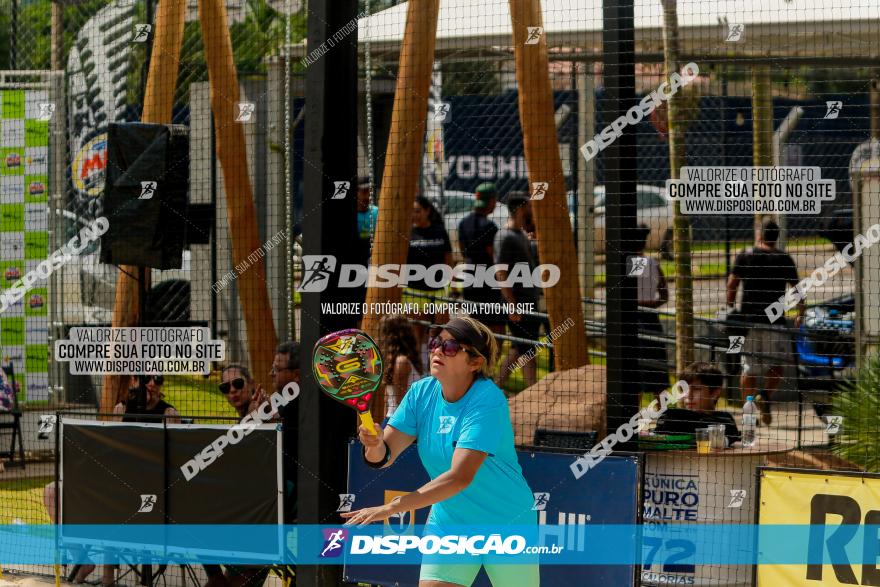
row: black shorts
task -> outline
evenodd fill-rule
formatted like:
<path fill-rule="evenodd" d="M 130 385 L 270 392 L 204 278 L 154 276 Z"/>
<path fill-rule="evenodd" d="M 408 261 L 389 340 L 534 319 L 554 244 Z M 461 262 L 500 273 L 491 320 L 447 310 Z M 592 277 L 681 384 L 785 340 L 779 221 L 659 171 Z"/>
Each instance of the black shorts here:
<path fill-rule="evenodd" d="M 537 341 L 540 335 L 540 329 L 542 322 L 541 318 L 530 315 L 520 315 L 519 322 L 508 321 L 511 336 Z M 518 342 L 513 342 L 512 346 L 521 354 L 527 353 L 534 347 L 534 343 Z"/>

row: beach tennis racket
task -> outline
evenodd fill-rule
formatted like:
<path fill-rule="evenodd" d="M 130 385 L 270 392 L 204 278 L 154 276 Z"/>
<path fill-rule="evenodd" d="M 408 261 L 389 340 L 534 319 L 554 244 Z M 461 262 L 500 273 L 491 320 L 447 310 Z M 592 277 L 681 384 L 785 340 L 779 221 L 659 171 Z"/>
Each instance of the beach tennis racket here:
<path fill-rule="evenodd" d="M 376 390 L 381 383 L 384 370 L 381 356 L 377 345 L 365 332 L 355 329 L 349 329 L 328 334 L 319 340 L 313 350 L 312 363 L 314 376 L 322 390 L 333 399 L 355 409 L 359 413 L 361 424 L 373 434 L 377 434 L 370 412 L 370 406 Z"/>

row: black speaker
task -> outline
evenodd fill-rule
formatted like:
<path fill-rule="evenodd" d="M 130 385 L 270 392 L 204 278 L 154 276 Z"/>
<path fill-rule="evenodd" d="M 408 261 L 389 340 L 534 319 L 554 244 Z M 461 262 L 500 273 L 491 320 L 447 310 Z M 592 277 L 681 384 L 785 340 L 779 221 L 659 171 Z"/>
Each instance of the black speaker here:
<path fill-rule="evenodd" d="M 182 252 L 186 242 L 187 222 L 187 196 L 189 180 L 189 139 L 187 127 L 180 125 L 165 125 L 141 123 L 115 123 L 109 125 L 108 134 L 106 175 L 103 199 L 103 212 L 110 226 L 101 241 L 101 262 L 110 264 L 135 265 L 160 269 L 180 269 L 182 264 Z"/>

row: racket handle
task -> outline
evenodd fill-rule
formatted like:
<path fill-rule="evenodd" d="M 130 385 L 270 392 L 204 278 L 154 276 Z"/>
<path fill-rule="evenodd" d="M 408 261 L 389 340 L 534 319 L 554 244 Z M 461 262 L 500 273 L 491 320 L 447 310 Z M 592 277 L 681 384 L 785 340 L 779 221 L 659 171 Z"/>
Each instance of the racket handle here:
<path fill-rule="evenodd" d="M 373 419 L 372 418 L 371 414 L 368 410 L 367 412 L 359 412 L 360 420 L 363 426 L 373 435 L 378 436 Z"/>

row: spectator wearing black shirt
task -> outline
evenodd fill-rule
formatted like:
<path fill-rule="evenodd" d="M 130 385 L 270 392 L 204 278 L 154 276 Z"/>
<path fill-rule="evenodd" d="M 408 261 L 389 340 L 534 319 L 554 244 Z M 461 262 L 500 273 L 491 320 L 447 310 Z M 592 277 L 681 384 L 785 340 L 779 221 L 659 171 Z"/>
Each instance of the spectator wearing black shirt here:
<path fill-rule="evenodd" d="M 476 274 L 480 267 L 490 267 L 494 262 L 494 240 L 499 227 L 487 217 L 496 209 L 497 191 L 495 184 L 487 182 L 478 186 L 475 192 L 475 209 L 459 223 L 459 244 L 466 264 L 474 265 Z M 463 288 L 464 299 L 475 304 L 480 304 L 477 311 L 470 315 L 486 325 L 495 333 L 503 333 L 506 317 L 502 316 L 483 305 L 499 303 L 502 301 L 499 291 L 485 284 Z"/>
<path fill-rule="evenodd" d="M 525 229 L 533 226 L 533 219 L 530 201 L 527 195 L 521 192 L 511 192 L 506 201 L 510 214 L 507 226 L 496 234 L 494 245 L 495 263 L 507 265 L 507 270 L 498 270 L 496 278 L 500 283 L 507 280 L 515 265 L 523 263 L 527 264 L 530 276 L 537 266 L 531 242 Z M 510 313 L 509 318 L 510 335 L 532 341 L 537 340 L 540 330 L 541 320 L 533 315 Z M 537 308 L 541 293 L 538 287 L 524 285 L 519 281 L 510 286 L 501 288 L 501 293 L 505 303 L 532 304 Z M 513 342 L 509 353 L 502 361 L 500 368 L 498 386 L 503 387 L 510 373 L 510 365 L 517 361 L 521 355 L 530 356 L 530 352 L 534 345 L 527 342 Z M 527 387 L 536 383 L 536 364 L 533 356 L 521 366 Z"/>
<path fill-rule="evenodd" d="M 408 282 L 408 291 L 404 291 L 402 302 L 414 304 L 421 309 L 413 316 L 417 320 L 425 320 L 438 324 L 447 322 L 447 314 L 431 313 L 425 305 L 444 303 L 443 298 L 447 297 L 448 288 L 430 284 L 426 281 L 441 279 L 441 273 L 429 270 L 432 265 L 446 265 L 452 268 L 452 246 L 441 216 L 429 199 L 423 196 L 418 196 L 414 204 L 413 213 L 413 222 L 406 264 L 423 266 L 429 271 L 426 279 L 412 280 Z M 428 364 L 426 341 L 427 329 L 422 325 L 414 324 L 420 349 L 423 345 L 424 364 Z M 433 296 L 429 299 L 412 293 Z"/>
<path fill-rule="evenodd" d="M 725 433 L 729 445 L 740 440 L 740 433 L 732 415 L 728 412 L 716 410 L 717 402 L 722 392 L 724 377 L 721 371 L 712 364 L 704 362 L 696 362 L 687 367 L 681 378 L 689 385 L 688 394 L 684 397 L 685 409 L 675 408 L 669 409 L 659 418 L 655 431 L 662 434 L 693 433 L 699 428 L 705 428 L 710 425 L 725 424 Z"/>
<path fill-rule="evenodd" d="M 162 389 L 165 378 L 161 375 L 142 375 L 132 379 L 132 386 L 129 391 L 129 396 L 125 402 L 119 402 L 114 408 L 114 414 L 121 414 L 123 422 L 161 423 L 164 415 L 169 423 L 180 423 L 179 414 L 172 405 L 164 401 L 164 395 Z M 143 393 L 142 399 L 138 396 Z M 138 404 L 143 400 L 143 405 Z"/>
<path fill-rule="evenodd" d="M 767 219 L 756 232 L 756 245 L 740 252 L 736 259 L 727 283 L 727 306 L 732 309 L 735 303 L 738 287 L 742 284 L 742 293 L 740 313 L 742 319 L 756 326 L 768 326 L 772 324 L 766 313 L 766 308 L 786 294 L 787 285 L 797 285 L 799 278 L 795 262 L 788 254 L 775 248 L 780 230 L 776 222 Z M 790 346 L 790 336 L 786 333 L 764 328 L 749 328 L 746 334 L 743 348 L 741 386 L 742 396 L 757 396 L 757 376 L 764 375 L 764 390 L 761 395 L 764 401 L 757 403 L 762 413 L 762 422 L 766 425 L 771 423 L 772 418 L 768 401 L 778 387 Z M 798 315 L 795 326 L 799 326 L 806 308 L 802 299 L 798 305 Z"/>

